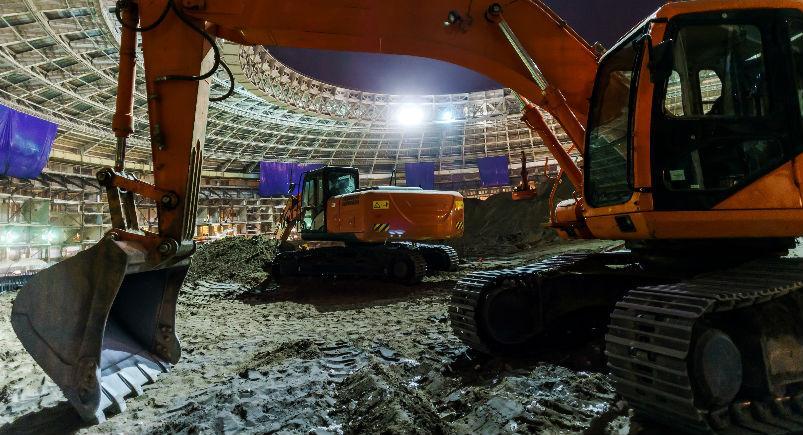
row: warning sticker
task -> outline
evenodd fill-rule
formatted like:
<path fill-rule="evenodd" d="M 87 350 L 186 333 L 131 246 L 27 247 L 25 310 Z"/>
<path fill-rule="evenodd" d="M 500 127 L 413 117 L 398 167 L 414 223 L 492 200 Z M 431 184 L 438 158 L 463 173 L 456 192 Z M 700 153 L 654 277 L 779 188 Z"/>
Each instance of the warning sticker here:
<path fill-rule="evenodd" d="M 389 209 L 390 207 L 390 201 L 386 200 L 381 200 L 383 201 L 373 201 L 373 208 L 374 210 L 378 210 Z"/>
<path fill-rule="evenodd" d="M 681 170 L 670 170 L 670 180 L 673 181 L 685 181 L 686 177 L 685 174 L 685 170 L 679 169 Z"/>

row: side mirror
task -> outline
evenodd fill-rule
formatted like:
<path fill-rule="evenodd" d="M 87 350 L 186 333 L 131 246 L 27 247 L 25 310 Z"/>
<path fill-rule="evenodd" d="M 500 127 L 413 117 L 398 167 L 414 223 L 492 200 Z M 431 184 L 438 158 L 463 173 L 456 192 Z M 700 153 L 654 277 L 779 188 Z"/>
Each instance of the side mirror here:
<path fill-rule="evenodd" d="M 671 75 L 674 64 L 674 57 L 675 43 L 672 39 L 664 41 L 653 47 L 649 41 L 649 61 L 648 65 L 650 72 L 652 83 L 661 83 L 667 79 Z"/>

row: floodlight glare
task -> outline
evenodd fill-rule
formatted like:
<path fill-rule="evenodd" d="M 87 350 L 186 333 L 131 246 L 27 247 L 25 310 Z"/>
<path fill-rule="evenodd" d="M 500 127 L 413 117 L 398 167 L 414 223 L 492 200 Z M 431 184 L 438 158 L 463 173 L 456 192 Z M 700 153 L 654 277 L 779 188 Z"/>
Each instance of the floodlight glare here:
<path fill-rule="evenodd" d="M 47 242 L 50 243 L 54 240 L 56 236 L 55 235 L 52 231 L 47 231 L 42 234 L 42 239 Z"/>
<path fill-rule="evenodd" d="M 421 108 L 417 106 L 413 105 L 405 105 L 400 107 L 396 114 L 397 121 L 401 124 L 409 126 L 417 125 L 422 122 L 424 118 L 424 114 Z"/>

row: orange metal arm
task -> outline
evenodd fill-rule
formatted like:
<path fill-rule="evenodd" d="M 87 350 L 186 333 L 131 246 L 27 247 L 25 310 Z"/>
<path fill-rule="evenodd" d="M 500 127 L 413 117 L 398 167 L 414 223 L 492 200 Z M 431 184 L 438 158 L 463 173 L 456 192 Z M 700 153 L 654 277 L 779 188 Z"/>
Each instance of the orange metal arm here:
<path fill-rule="evenodd" d="M 285 208 L 282 214 L 282 218 L 281 223 L 285 226 L 279 236 L 279 241 L 280 245 L 285 243 L 288 239 L 294 227 L 302 219 L 301 198 L 301 194 L 297 195 L 292 195 L 286 202 Z"/>
<path fill-rule="evenodd" d="M 515 1 L 504 6 L 504 21 L 508 33 L 500 30 L 501 7 L 491 8 L 499 14 L 487 13 L 495 2 L 479 0 L 456 6 L 454 0 L 356 0 L 342 1 L 320 0 L 131 0 L 123 17 L 135 23 L 138 12 L 140 26 L 154 27 L 142 35 L 155 182 L 157 192 L 165 193 L 175 200 L 169 207 L 159 206 L 159 235 L 120 230 L 120 237 L 159 245 L 160 256 L 154 263 L 190 253 L 209 98 L 209 80 L 187 80 L 189 76 L 203 76 L 214 67 L 210 43 L 199 31 L 240 43 L 411 55 L 432 58 L 460 65 L 487 75 L 553 114 L 578 146 L 582 147 L 582 126 L 585 121 L 597 63 L 595 51 L 539 0 Z M 119 87 L 117 126 L 124 120 L 133 91 L 133 76 L 127 66 Z M 562 166 L 571 162 L 572 183 L 579 183 L 579 169 L 569 160 L 556 155 Z M 128 183 L 135 193 L 149 193 L 144 183 Z M 548 83 L 547 87 L 533 73 L 533 63 Z M 124 182 L 125 177 L 112 177 L 112 184 Z M 121 68 L 130 60 L 129 56 L 121 56 Z M 512 46 L 510 35 L 513 30 L 518 44 Z M 115 129 L 120 136 L 125 134 L 125 127 Z"/>
<path fill-rule="evenodd" d="M 187 13 L 217 25 L 216 34 L 230 41 L 250 45 L 275 45 L 296 47 L 410 55 L 437 59 L 456 64 L 481 73 L 512 89 L 526 98 L 537 103 L 542 100 L 543 93 L 492 17 L 486 18 L 486 12 L 495 1 L 483 0 L 457 3 L 453 0 L 357 0 L 347 1 L 313 0 L 300 1 L 286 0 L 184 0 L 184 5 L 195 4 L 195 11 L 188 7 Z M 581 123 L 585 122 L 597 64 L 597 56 L 593 48 L 539 0 L 513 1 L 504 6 L 504 18 L 551 85 L 565 96 L 569 106 Z"/>
<path fill-rule="evenodd" d="M 133 29 L 137 25 L 138 17 L 138 7 L 134 4 L 121 12 L 122 21 L 127 24 L 122 29 L 121 35 L 120 58 L 118 72 L 118 84 L 116 104 L 116 109 L 112 123 L 112 128 L 117 138 L 117 153 L 115 165 L 115 170 L 120 171 L 124 169 L 126 142 L 133 130 L 133 119 L 135 78 L 136 74 L 136 34 Z"/>
<path fill-rule="evenodd" d="M 546 147 L 556 159 L 560 167 L 564 172 L 571 183 L 577 191 L 582 191 L 582 173 L 572 159 L 568 151 L 564 149 L 561 143 L 549 127 L 541 114 L 535 106 L 528 102 L 525 105 L 523 120 L 530 128 L 538 133 L 542 138 Z"/>

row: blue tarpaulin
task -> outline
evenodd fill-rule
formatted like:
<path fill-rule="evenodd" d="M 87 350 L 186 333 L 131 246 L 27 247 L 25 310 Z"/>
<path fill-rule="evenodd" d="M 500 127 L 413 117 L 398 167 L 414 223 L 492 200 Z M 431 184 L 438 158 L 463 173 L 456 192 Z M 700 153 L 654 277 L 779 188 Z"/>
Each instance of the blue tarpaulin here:
<path fill-rule="evenodd" d="M 290 182 L 295 183 L 294 195 L 300 192 L 303 176 L 304 173 L 325 166 L 322 164 L 309 164 L 278 162 L 260 162 L 260 177 L 259 192 L 260 196 L 264 197 L 284 195 L 288 194 Z"/>
<path fill-rule="evenodd" d="M 0 175 L 6 175 L 26 179 L 38 178 L 46 164 L 57 132 L 57 125 L 53 123 L 13 110 L 0 104 Z"/>
<path fill-rule="evenodd" d="M 422 162 L 420 163 L 405 163 L 405 178 L 407 187 L 420 187 L 427 190 L 434 190 L 435 186 L 435 178 L 434 174 L 435 168 L 435 163 Z"/>
<path fill-rule="evenodd" d="M 509 174 L 509 161 L 507 156 L 500 156 L 496 157 L 491 157 L 481 158 L 477 160 L 477 165 L 479 169 L 481 182 L 483 187 L 490 187 L 507 185 L 510 183 Z"/>

